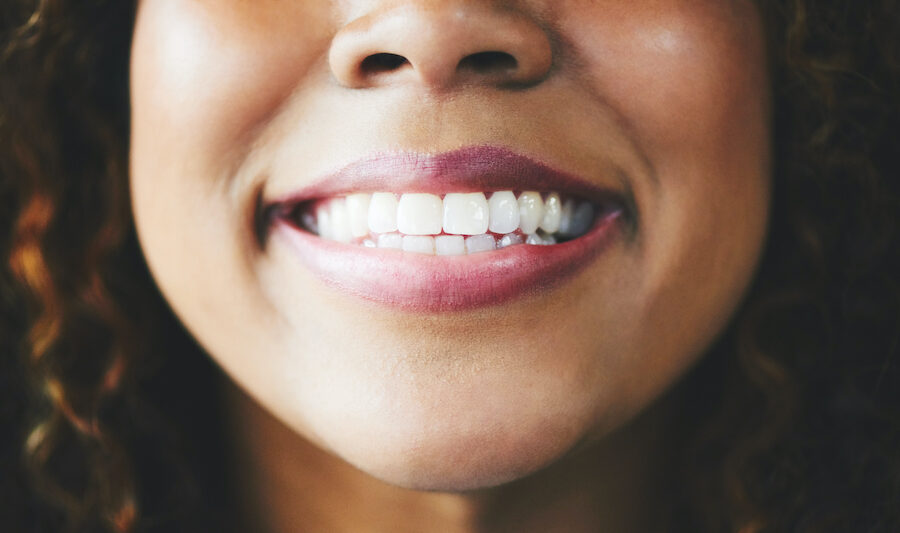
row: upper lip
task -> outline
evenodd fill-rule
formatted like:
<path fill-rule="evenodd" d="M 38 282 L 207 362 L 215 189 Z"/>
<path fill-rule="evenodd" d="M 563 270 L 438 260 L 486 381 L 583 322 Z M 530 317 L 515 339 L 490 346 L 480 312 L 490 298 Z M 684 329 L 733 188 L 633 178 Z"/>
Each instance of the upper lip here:
<path fill-rule="evenodd" d="M 360 159 L 300 189 L 263 202 L 266 208 L 295 205 L 310 200 L 344 195 L 359 191 L 404 193 L 411 192 L 442 194 L 453 192 L 487 192 L 501 190 L 525 191 L 530 190 L 566 193 L 597 203 L 614 202 L 626 208 L 631 205 L 629 189 L 623 184 L 598 185 L 576 175 L 553 168 L 549 165 L 503 147 L 489 146 L 472 146 L 434 155 L 412 152 L 382 153 Z"/>

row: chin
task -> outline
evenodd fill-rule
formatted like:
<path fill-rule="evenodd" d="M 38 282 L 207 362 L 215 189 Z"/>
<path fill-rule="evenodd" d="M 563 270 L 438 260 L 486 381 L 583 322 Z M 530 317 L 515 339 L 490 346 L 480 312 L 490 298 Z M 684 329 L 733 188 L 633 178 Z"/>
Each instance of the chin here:
<path fill-rule="evenodd" d="M 498 407 L 486 406 L 487 401 L 474 402 L 467 406 L 458 401 L 467 394 L 460 392 L 424 412 L 417 398 L 411 398 L 406 402 L 395 402 L 389 411 L 345 419 L 339 427 L 333 425 L 317 435 L 321 438 L 320 445 L 366 473 L 389 484 L 413 490 L 449 492 L 463 492 L 494 487 L 526 477 L 556 462 L 582 442 L 590 427 L 585 418 L 538 411 L 535 405 L 514 400 L 505 402 L 495 397 Z"/>
<path fill-rule="evenodd" d="M 576 444 L 561 442 L 552 433 L 539 430 L 512 435 L 487 430 L 480 433 L 448 435 L 385 435 L 383 443 L 366 450 L 351 450 L 345 458 L 357 468 L 380 480 L 393 485 L 414 490 L 446 492 L 466 492 L 498 486 L 526 477 L 555 462 Z M 390 442 L 390 450 L 382 445 Z"/>

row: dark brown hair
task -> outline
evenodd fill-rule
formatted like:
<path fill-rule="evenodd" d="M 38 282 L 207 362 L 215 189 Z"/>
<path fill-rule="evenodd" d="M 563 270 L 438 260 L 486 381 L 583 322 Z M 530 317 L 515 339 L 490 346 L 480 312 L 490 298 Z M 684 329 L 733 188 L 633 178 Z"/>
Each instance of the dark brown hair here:
<path fill-rule="evenodd" d="M 6 0 L 0 7 L 0 228 L 0 408 L 0 522 L 6 531 L 192 531 L 224 528 L 196 517 L 225 515 L 227 505 L 217 473 L 221 457 L 198 453 L 219 431 L 214 398 L 218 372 L 191 342 L 155 290 L 140 254 L 130 217 L 127 180 L 128 108 L 128 59 L 135 5 L 121 0 Z M 900 348 L 900 176 L 900 5 L 894 0 L 758 0 L 767 23 L 774 96 L 775 183 L 770 238 L 754 287 L 732 324 L 684 383 L 683 485 L 672 528 L 688 531 L 900 531 L 900 370 L 895 359 Z M 165 366 L 177 358 L 177 371 Z"/>

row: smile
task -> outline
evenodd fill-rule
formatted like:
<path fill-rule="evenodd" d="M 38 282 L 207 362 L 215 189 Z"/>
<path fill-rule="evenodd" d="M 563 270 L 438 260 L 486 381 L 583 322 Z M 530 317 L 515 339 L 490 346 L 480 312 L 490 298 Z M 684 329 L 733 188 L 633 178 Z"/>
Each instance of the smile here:
<path fill-rule="evenodd" d="M 266 219 L 273 234 L 290 244 L 302 264 L 328 285 L 373 302 L 416 312 L 444 312 L 492 305 L 555 287 L 587 266 L 619 235 L 629 216 L 627 194 L 596 185 L 499 147 L 474 147 L 437 155 L 405 154 L 380 156 L 358 162 L 306 188 L 266 204 Z"/>

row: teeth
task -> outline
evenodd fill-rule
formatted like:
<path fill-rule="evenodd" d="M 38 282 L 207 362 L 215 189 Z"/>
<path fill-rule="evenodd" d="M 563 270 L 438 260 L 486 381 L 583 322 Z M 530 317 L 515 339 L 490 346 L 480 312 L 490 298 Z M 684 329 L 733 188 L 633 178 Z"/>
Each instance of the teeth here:
<path fill-rule="evenodd" d="M 456 193 L 446 194 L 443 200 L 443 229 L 445 233 L 461 235 L 475 235 L 487 233 L 489 222 L 489 211 L 488 202 L 484 194 L 480 193 Z"/>
<path fill-rule="evenodd" d="M 582 235 L 589 230 L 594 218 L 594 210 L 592 205 L 587 202 L 582 202 L 578 204 L 573 200 L 567 200 L 563 206 L 561 216 L 560 226 L 557 233 L 562 237 L 568 238 Z"/>
<path fill-rule="evenodd" d="M 467 251 L 470 254 L 487 251 L 490 251 L 496 249 L 496 243 L 494 237 L 489 234 L 483 234 L 466 238 L 465 243 Z"/>
<path fill-rule="evenodd" d="M 327 204 L 319 205 L 316 211 L 317 225 L 318 235 L 322 238 L 330 241 L 333 237 L 330 210 L 330 206 Z"/>
<path fill-rule="evenodd" d="M 434 194 L 418 193 L 395 194 L 382 192 L 353 194 L 319 201 L 314 209 L 298 213 L 301 225 L 324 239 L 374 248 L 397 249 L 426 254 L 446 256 L 470 254 L 522 244 L 535 245 L 557 244 L 558 239 L 569 240 L 587 233 L 595 219 L 595 207 L 591 203 L 570 198 L 562 202 L 558 193 L 547 193 L 545 201 L 540 192 L 526 191 L 517 196 L 511 191 L 496 191 L 488 199 L 485 193 L 448 193 L 442 198 Z"/>
<path fill-rule="evenodd" d="M 463 236 L 457 235 L 441 235 L 436 237 L 435 238 L 435 246 L 436 254 L 441 256 L 460 255 L 465 255 L 466 251 L 465 240 Z"/>
<path fill-rule="evenodd" d="M 360 193 L 346 196 L 346 207 L 349 219 L 350 232 L 354 238 L 365 237 L 369 235 L 368 218 L 369 206 L 371 198 L 369 194 Z"/>
<path fill-rule="evenodd" d="M 435 242 L 434 238 L 430 236 L 408 235 L 403 237 L 402 247 L 403 251 L 412 252 L 430 255 L 434 255 L 435 251 Z"/>
<path fill-rule="evenodd" d="M 518 199 L 520 217 L 519 228 L 524 234 L 532 234 L 536 232 L 543 218 L 544 212 L 543 201 L 540 194 L 536 192 L 523 192 Z"/>
<path fill-rule="evenodd" d="M 315 212 L 311 212 L 307 211 L 303 212 L 301 218 L 303 226 L 311 231 L 316 234 L 321 236 L 321 233 L 319 229 L 318 216 L 318 210 Z"/>
<path fill-rule="evenodd" d="M 529 245 L 547 245 L 556 244 L 556 239 L 551 235 L 541 235 L 536 233 L 527 236 L 525 243 Z"/>
<path fill-rule="evenodd" d="M 397 230 L 407 235 L 436 235 L 442 233 L 442 216 L 443 208 L 441 198 L 433 194 L 411 193 L 402 195 L 397 208 Z"/>
<path fill-rule="evenodd" d="M 490 214 L 490 231 L 501 234 L 510 233 L 518 229 L 520 222 L 519 206 L 515 196 L 512 191 L 500 191 L 494 193 L 491 197 L 489 202 Z"/>
<path fill-rule="evenodd" d="M 397 219 L 398 203 L 395 195 L 391 193 L 374 193 L 371 198 L 368 213 L 368 222 L 369 230 L 373 233 L 388 233 L 398 231 Z"/>
<path fill-rule="evenodd" d="M 330 208 L 332 239 L 339 242 L 349 243 L 352 238 L 346 204 L 343 199 L 336 199 L 331 201 Z"/>
<path fill-rule="evenodd" d="M 583 235 L 589 230 L 594 218 L 594 210 L 592 205 L 587 202 L 581 202 L 577 207 L 573 214 L 571 227 L 569 229 L 570 235 L 574 236 Z"/>
<path fill-rule="evenodd" d="M 523 243 L 523 239 L 521 235 L 513 233 L 502 236 L 497 245 L 498 248 L 504 248 L 509 246 Z"/>
<path fill-rule="evenodd" d="M 572 224 L 572 218 L 575 208 L 575 204 L 574 200 L 570 199 L 563 203 L 561 208 L 559 226 L 557 232 L 563 236 L 569 236 Z"/>
<path fill-rule="evenodd" d="M 403 236 L 398 233 L 386 233 L 378 236 L 377 246 L 378 248 L 397 249 L 402 249 L 403 241 Z"/>
<path fill-rule="evenodd" d="M 551 193 L 544 202 L 544 215 L 540 225 L 540 229 L 544 230 L 546 233 L 551 234 L 559 230 L 559 227 L 561 215 L 561 204 L 559 196 L 555 193 Z"/>

